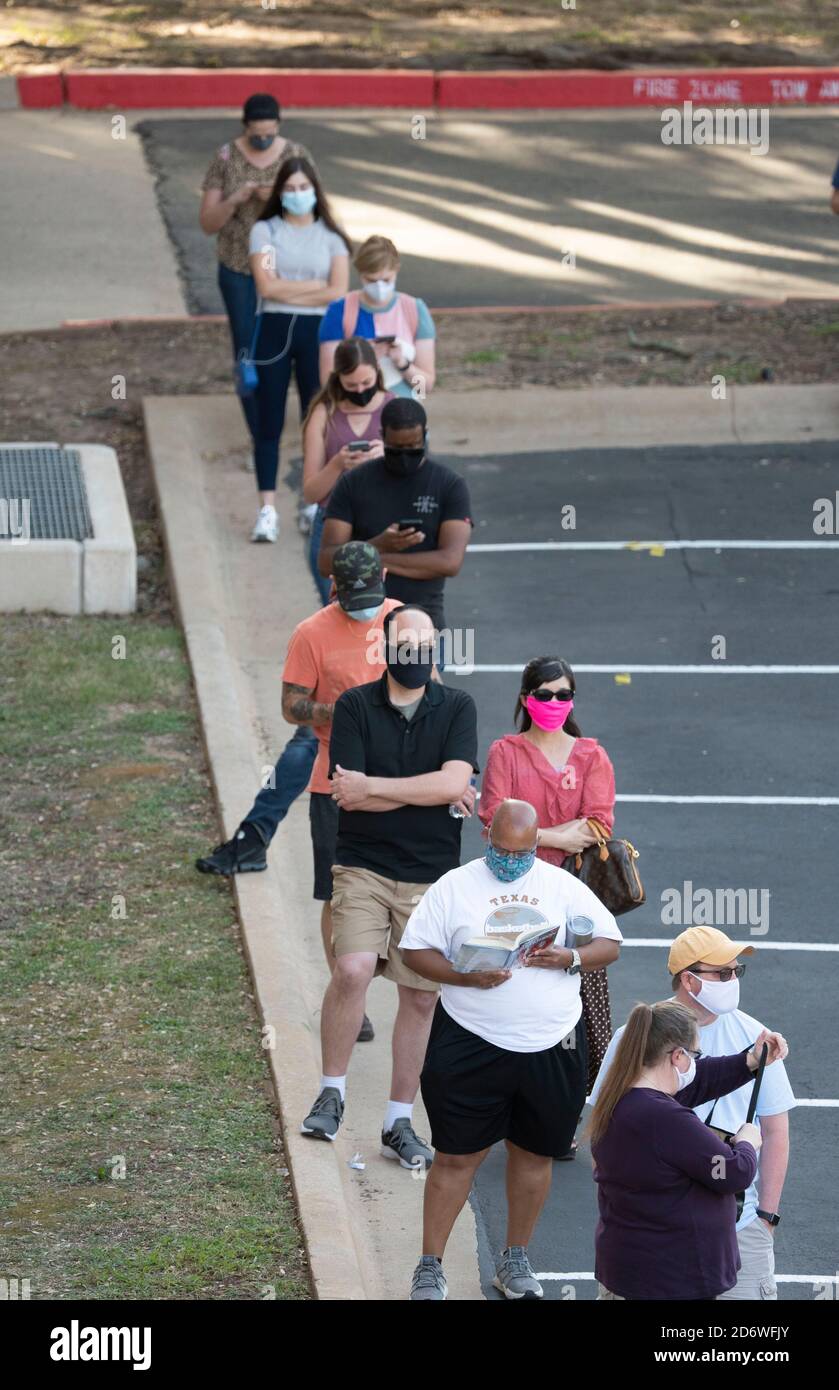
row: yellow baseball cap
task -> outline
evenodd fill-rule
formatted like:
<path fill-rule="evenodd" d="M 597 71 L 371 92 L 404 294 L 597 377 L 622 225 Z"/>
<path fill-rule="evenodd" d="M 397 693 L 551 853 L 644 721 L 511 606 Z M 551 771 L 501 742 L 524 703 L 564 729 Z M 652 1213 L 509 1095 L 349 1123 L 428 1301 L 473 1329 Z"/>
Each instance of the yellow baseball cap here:
<path fill-rule="evenodd" d="M 705 963 L 715 966 L 723 966 L 739 955 L 753 953 L 755 948 L 747 944 L 734 942 L 724 933 L 716 928 L 705 926 L 693 926 L 681 933 L 672 943 L 668 958 L 668 971 L 673 975 L 695 963 Z"/>

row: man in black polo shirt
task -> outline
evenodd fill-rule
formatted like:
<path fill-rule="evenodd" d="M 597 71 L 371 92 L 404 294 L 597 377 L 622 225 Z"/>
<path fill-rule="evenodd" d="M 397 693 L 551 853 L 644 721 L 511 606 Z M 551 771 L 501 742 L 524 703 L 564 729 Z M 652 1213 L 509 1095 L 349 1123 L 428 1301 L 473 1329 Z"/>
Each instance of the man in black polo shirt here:
<path fill-rule="evenodd" d="M 305 1135 L 334 1140 L 343 1116 L 348 1063 L 363 1019 L 367 988 L 375 974 L 382 973 L 398 985 L 399 1009 L 394 1027 L 391 1095 L 382 1130 L 382 1154 L 414 1169 L 430 1165 L 434 1153 L 412 1128 L 412 1112 L 438 987 L 406 967 L 397 948 L 408 918 L 430 884 L 459 864 L 462 820 L 449 815 L 449 806 L 462 800 L 477 765 L 476 709 L 471 696 L 432 679 L 434 627 L 430 616 L 421 609 L 408 605 L 388 613 L 384 625 L 386 671 L 380 680 L 345 691 L 335 702 L 330 747 L 333 795 L 340 809 L 333 879 L 332 924 L 335 966 L 322 1006 L 323 1074 L 319 1096 L 301 1128 Z"/>
<path fill-rule="evenodd" d="M 443 597 L 445 579 L 460 572 L 473 523 L 469 494 L 465 481 L 451 469 L 426 456 L 427 417 L 423 406 L 413 398 L 396 397 L 385 405 L 381 417 L 384 457 L 354 466 L 339 479 L 329 501 L 318 560 L 322 575 L 330 574 L 333 549 L 350 540 L 368 540 L 379 550 L 386 573 L 386 595 L 407 604 L 420 604 L 431 616 L 438 631 L 445 628 Z"/>

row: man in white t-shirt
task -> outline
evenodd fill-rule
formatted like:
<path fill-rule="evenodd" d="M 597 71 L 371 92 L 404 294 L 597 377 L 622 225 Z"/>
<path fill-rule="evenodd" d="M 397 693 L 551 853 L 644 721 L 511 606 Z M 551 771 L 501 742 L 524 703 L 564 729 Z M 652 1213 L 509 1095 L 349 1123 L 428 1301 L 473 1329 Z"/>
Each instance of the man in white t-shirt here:
<path fill-rule="evenodd" d="M 774 1232 L 780 1220 L 778 1213 L 789 1157 L 789 1112 L 796 1104 L 783 1061 L 778 1061 L 764 1071 L 754 1119 L 761 1132 L 762 1142 L 757 1173 L 747 1192 L 737 1230 L 741 1264 L 736 1285 L 718 1297 L 722 1300 L 776 1300 Z M 704 1057 L 730 1056 L 752 1045 L 765 1026 L 739 1008 L 740 980 L 746 968 L 737 957 L 753 953 L 754 947 L 733 942 L 720 929 L 698 925 L 687 929 L 673 941 L 668 959 L 675 1000 L 688 1006 L 697 1016 L 701 1051 Z M 733 1135 L 744 1124 L 754 1083 L 750 1082 L 729 1094 L 696 1107 L 694 1113 L 717 1129 Z M 605 1054 L 590 1099 L 594 1104 L 623 1030 L 617 1029 Z M 614 1297 L 603 1290 L 600 1297 Z"/>
<path fill-rule="evenodd" d="M 587 1061 L 580 991 L 580 970 L 600 969 L 617 959 L 622 936 L 613 917 L 588 888 L 564 870 L 536 858 L 538 817 L 529 802 L 502 801 L 492 820 L 485 856 L 447 873 L 428 889 L 407 923 L 400 945 L 410 969 L 441 986 L 421 1079 L 422 1095 L 431 1125 L 435 1159 L 425 1187 L 423 1253 L 412 1278 L 411 1301 L 444 1300 L 448 1293 L 441 1263 L 451 1229 L 468 1196 L 477 1169 L 495 1142 L 506 1141 L 508 1160 L 508 1241 L 497 1262 L 494 1286 L 510 1299 L 538 1299 L 543 1293 L 528 1260 L 527 1247 L 550 1187 L 553 1155 L 568 1151 L 585 1098 Z M 452 965 L 462 944 L 478 938 L 532 927 L 559 927 L 554 944 L 532 954 L 521 968 L 460 973 Z M 566 925 L 573 916 L 586 916 L 593 925 L 593 941 L 578 950 L 565 948 Z"/>

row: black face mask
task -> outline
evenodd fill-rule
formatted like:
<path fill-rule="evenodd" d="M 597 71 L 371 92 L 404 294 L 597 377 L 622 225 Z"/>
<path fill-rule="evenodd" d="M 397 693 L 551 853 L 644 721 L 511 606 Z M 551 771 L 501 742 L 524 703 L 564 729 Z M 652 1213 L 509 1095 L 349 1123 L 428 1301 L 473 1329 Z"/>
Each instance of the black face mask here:
<path fill-rule="evenodd" d="M 402 449 L 384 446 L 384 464 L 388 471 L 395 475 L 404 477 L 411 476 L 418 471 L 425 459 L 425 445 L 417 448 Z"/>
<path fill-rule="evenodd" d="M 254 149 L 260 151 L 267 151 L 272 145 L 276 137 L 272 135 L 270 136 L 264 136 L 248 135 L 248 144 Z"/>
<path fill-rule="evenodd" d="M 417 647 L 404 643 L 400 645 L 389 644 L 387 648 L 386 661 L 387 670 L 393 679 L 402 686 L 409 689 L 418 689 L 425 686 L 431 679 L 434 660 L 434 647 L 426 644 Z"/>
<path fill-rule="evenodd" d="M 345 388 L 342 388 L 344 396 L 348 401 L 358 406 L 366 406 L 375 395 L 378 389 L 378 385 L 374 385 L 361 391 L 350 391 Z"/>

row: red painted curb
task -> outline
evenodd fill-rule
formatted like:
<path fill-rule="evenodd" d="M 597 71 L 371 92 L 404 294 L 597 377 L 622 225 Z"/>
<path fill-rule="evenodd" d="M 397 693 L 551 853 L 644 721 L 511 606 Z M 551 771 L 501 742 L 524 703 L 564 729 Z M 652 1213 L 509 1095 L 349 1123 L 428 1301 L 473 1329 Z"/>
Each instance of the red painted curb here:
<path fill-rule="evenodd" d="M 778 68 L 639 70 L 606 73 L 597 70 L 468 72 L 419 70 L 308 69 L 239 69 L 143 68 L 71 70 L 41 69 L 17 77 L 20 102 L 24 107 L 51 107 L 65 103 L 80 109 L 125 109 L 238 107 L 253 90 L 272 92 L 286 108 L 329 107 L 383 107 L 419 110 L 617 108 L 678 104 L 767 106 L 839 104 L 839 68 L 784 67 Z"/>
<path fill-rule="evenodd" d="M 439 73 L 437 80 L 437 105 L 442 109 L 596 108 L 680 105 L 688 100 L 698 105 L 744 104 L 751 106 L 839 103 L 839 69 L 793 68 L 698 69 L 610 72 L 587 70 L 532 72 Z"/>
<path fill-rule="evenodd" d="M 370 72 L 359 70 L 295 69 L 285 70 L 239 69 L 219 71 L 191 69 L 144 69 L 67 71 L 64 75 L 66 101 L 79 109 L 114 107 L 121 109 L 165 107 L 172 108 L 239 107 L 254 90 L 274 94 L 283 108 L 388 106 L 426 109 L 434 104 L 434 74 L 430 71 L 391 70 Z"/>
<path fill-rule="evenodd" d="M 53 68 L 36 70 L 26 74 L 22 74 L 17 77 L 18 98 L 21 107 L 26 108 L 43 109 L 62 106 L 65 100 L 63 76 L 59 69 Z"/>

